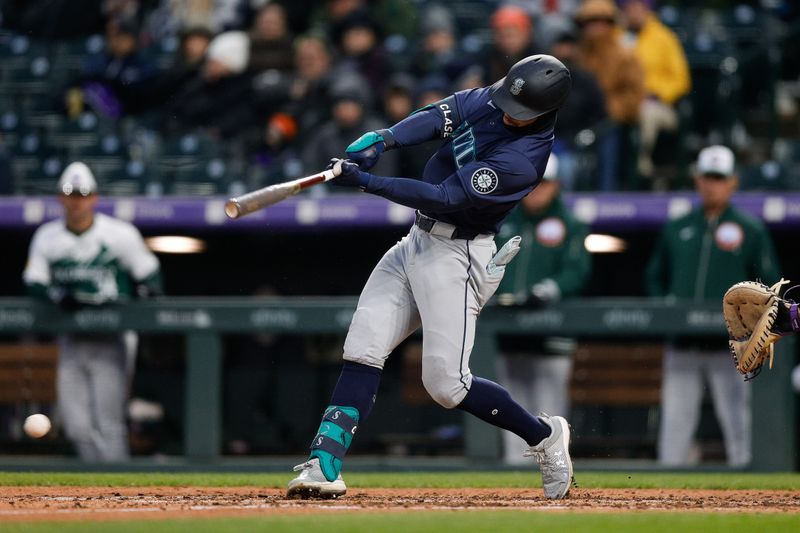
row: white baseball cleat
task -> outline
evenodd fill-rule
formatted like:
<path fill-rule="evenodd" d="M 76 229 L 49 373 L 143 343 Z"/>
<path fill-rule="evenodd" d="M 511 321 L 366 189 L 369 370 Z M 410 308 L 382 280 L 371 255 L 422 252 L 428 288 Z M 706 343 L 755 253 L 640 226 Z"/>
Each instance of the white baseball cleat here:
<path fill-rule="evenodd" d="M 540 466 L 545 497 L 549 499 L 562 499 L 568 495 L 573 479 L 573 467 L 569 453 L 570 431 L 567 421 L 563 417 L 557 416 L 550 416 L 543 413 L 539 418 L 552 429 L 551 435 L 535 446 L 532 446 L 522 454 L 534 457 Z"/>
<path fill-rule="evenodd" d="M 290 481 L 287 488 L 287 498 L 318 499 L 333 499 L 342 496 L 346 493 L 346 486 L 340 474 L 336 480 L 332 481 L 328 481 L 324 475 L 320 466 L 318 458 L 314 458 L 293 468 L 294 472 L 300 472 L 298 476 Z"/>

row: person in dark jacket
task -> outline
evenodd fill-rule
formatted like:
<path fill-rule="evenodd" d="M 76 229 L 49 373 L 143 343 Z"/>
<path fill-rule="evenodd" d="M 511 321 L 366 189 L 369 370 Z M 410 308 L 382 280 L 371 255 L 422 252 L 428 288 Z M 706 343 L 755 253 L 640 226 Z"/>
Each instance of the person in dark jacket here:
<path fill-rule="evenodd" d="M 146 87 L 157 75 L 156 65 L 146 57 L 139 48 L 139 29 L 135 19 L 111 19 L 106 26 L 105 48 L 99 53 L 87 57 L 79 79 L 71 84 L 70 92 L 79 90 L 83 101 L 100 114 L 116 119 L 129 112 L 136 104 L 137 94 L 142 87 Z"/>
<path fill-rule="evenodd" d="M 553 151 L 559 156 L 559 179 L 563 190 L 574 190 L 579 177 L 576 149 L 577 150 L 577 135 L 584 130 L 598 128 L 607 117 L 604 95 L 594 75 L 577 64 L 577 36 L 573 30 L 565 30 L 556 37 L 550 52 L 569 67 L 572 77 L 572 88 L 570 96 L 561 108 L 555 130 L 556 138 Z"/>
<path fill-rule="evenodd" d="M 286 11 L 280 4 L 270 2 L 260 9 L 255 18 L 254 24 L 250 35 L 251 43 L 249 70 L 257 73 L 275 69 L 280 72 L 290 72 L 293 67 L 293 53 L 291 36 L 288 29 Z"/>
<path fill-rule="evenodd" d="M 152 81 L 137 88 L 136 98 L 131 100 L 128 104 L 128 111 L 136 114 L 152 112 L 161 113 L 170 106 L 172 101 L 189 83 L 200 75 L 203 67 L 207 50 L 213 36 L 210 30 L 204 27 L 191 27 L 181 32 L 179 52 L 173 64 L 159 73 Z"/>
<path fill-rule="evenodd" d="M 363 78 L 356 73 L 343 73 L 338 76 L 331 88 L 332 110 L 333 118 L 318 129 L 303 146 L 302 159 L 305 175 L 324 170 L 330 159 L 340 154 L 341 146 L 346 145 L 362 131 L 368 131 L 380 128 L 382 124 L 381 120 L 369 113 L 370 97 L 369 87 Z M 397 152 L 388 152 L 388 158 L 382 157 L 378 165 L 383 172 L 396 174 Z M 316 187 L 311 190 L 318 193 L 325 191 L 324 187 Z"/>
<path fill-rule="evenodd" d="M 209 45 L 205 61 L 201 70 L 173 99 L 168 115 L 172 120 L 171 129 L 189 129 L 197 127 L 204 127 L 223 137 L 229 137 L 241 134 L 247 128 L 258 124 L 258 118 L 253 111 L 252 97 L 253 93 L 252 77 L 247 70 L 250 43 L 246 33 L 233 31 L 223 33 L 215 37 Z"/>
<path fill-rule="evenodd" d="M 358 10 L 351 13 L 333 27 L 333 40 L 339 50 L 340 54 L 336 63 L 337 70 L 344 69 L 356 71 L 366 79 L 374 94 L 380 94 L 384 84 L 390 73 L 389 55 L 382 44 L 382 30 L 367 10 Z"/>

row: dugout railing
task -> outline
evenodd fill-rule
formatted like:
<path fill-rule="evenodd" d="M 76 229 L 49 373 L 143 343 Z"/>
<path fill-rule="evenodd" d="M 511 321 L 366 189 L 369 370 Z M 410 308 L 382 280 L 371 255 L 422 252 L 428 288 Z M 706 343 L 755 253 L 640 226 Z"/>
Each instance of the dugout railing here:
<path fill-rule="evenodd" d="M 183 297 L 135 303 L 126 306 L 83 309 L 71 314 L 22 298 L 0 298 L 0 336 L 35 333 L 138 331 L 145 334 L 185 334 L 187 351 L 184 429 L 184 451 L 187 459 L 207 462 L 219 458 L 221 450 L 223 334 L 265 332 L 296 334 L 345 333 L 357 301 L 351 297 L 319 297 L 219 298 Z M 694 304 L 626 298 L 575 300 L 542 311 L 488 306 L 479 319 L 471 367 L 476 375 L 493 377 L 497 334 L 558 334 L 623 340 L 681 335 L 707 335 L 725 331 L 719 302 Z M 753 471 L 792 471 L 795 467 L 796 437 L 796 400 L 791 388 L 790 375 L 795 359 L 794 339 L 788 337 L 778 344 L 773 368 L 751 382 L 753 389 Z M 499 431 L 469 416 L 464 417 L 464 445 L 467 458 L 477 461 L 497 460 L 501 455 Z"/>

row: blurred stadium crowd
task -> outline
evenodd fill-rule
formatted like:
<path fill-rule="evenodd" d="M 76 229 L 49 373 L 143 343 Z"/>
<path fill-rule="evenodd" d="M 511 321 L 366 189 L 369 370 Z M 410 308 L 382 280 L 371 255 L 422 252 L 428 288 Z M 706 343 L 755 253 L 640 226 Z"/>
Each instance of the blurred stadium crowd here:
<path fill-rule="evenodd" d="M 796 3 L 783 0 L 675 2 L 589 0 L 471 1 L 433 2 L 417 0 L 46 0 L 33 2 L 0 0 L 0 194 L 49 194 L 64 165 L 77 158 L 87 162 L 99 179 L 102 194 L 197 195 L 233 193 L 317 171 L 361 133 L 396 122 L 416 109 L 455 91 L 494 83 L 519 59 L 534 53 L 553 53 L 572 68 L 574 81 L 573 95 L 559 117 L 556 146 L 566 190 L 672 190 L 691 187 L 689 165 L 700 148 L 712 142 L 733 146 L 743 167 L 743 188 L 791 189 L 800 185 L 800 113 L 800 60 L 796 43 L 800 19 Z M 419 175 L 429 153 L 424 145 L 392 159 L 388 153 L 376 171 L 386 175 Z"/>

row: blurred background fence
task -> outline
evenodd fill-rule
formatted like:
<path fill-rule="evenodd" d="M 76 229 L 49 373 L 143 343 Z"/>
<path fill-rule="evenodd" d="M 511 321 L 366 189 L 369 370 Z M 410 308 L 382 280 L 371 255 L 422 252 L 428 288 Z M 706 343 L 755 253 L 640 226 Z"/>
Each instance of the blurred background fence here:
<path fill-rule="evenodd" d="M 19 416 L 37 407 L 47 408 L 53 401 L 55 351 L 48 335 L 66 332 L 100 334 L 129 330 L 139 331 L 159 359 L 181 360 L 179 366 L 158 366 L 139 373 L 131 406 L 134 452 L 183 454 L 189 461 L 212 462 L 226 455 L 255 453 L 294 454 L 299 443 L 291 441 L 297 431 L 327 400 L 329 384 L 338 375 L 338 352 L 325 354 L 325 346 L 337 348 L 356 306 L 353 298 L 270 298 L 176 298 L 119 307 L 88 309 L 69 314 L 22 299 L 0 299 L 0 376 L 5 428 L 19 427 Z M 629 298 L 574 301 L 544 310 L 515 310 L 494 306 L 483 311 L 471 364 L 473 371 L 488 378 L 494 375 L 497 334 L 548 334 L 555 329 L 580 341 L 570 388 L 575 457 L 583 459 L 649 459 L 653 457 L 660 399 L 661 355 L 664 337 L 718 334 L 724 323 L 718 303 L 697 304 Z M 502 457 L 499 431 L 457 411 L 444 412 L 431 402 L 421 385 L 418 339 L 412 338 L 396 350 L 387 367 L 374 423 L 366 427 L 352 453 L 382 453 L 397 457 L 464 455 L 472 464 L 495 463 Z M 780 345 L 773 370 L 753 382 L 753 470 L 791 470 L 795 467 L 796 433 L 784 429 L 792 426 L 797 413 L 788 380 L 795 345 L 791 340 Z M 718 431 L 708 431 L 709 423 L 700 436 L 706 457 L 721 453 Z M 0 434 L 4 448 L 20 441 L 19 431 Z M 63 445 L 57 433 L 40 452 Z M 163 336 L 179 336 L 179 340 L 164 343 Z"/>

